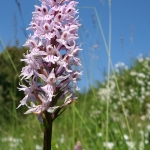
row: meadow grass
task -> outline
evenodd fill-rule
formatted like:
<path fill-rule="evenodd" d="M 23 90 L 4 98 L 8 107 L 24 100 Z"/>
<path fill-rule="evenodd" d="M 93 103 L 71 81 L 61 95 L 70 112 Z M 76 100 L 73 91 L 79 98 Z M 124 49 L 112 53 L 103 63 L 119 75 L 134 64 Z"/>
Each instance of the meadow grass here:
<path fill-rule="evenodd" d="M 65 112 L 59 117 L 54 121 L 53 128 L 53 141 L 52 139 L 53 150 L 61 149 L 62 150 L 71 150 L 76 142 L 76 141 L 80 141 L 84 149 L 89 150 L 93 149 L 98 150 L 112 149 L 117 150 L 117 149 L 122 150 L 133 149 L 138 150 L 147 150 L 150 148 L 149 143 L 149 134 L 150 129 L 149 125 L 148 112 L 144 105 L 148 105 L 149 106 L 147 102 L 149 98 L 147 89 L 138 99 L 135 97 L 139 95 L 139 89 L 130 87 L 138 93 L 133 94 L 132 90 L 123 89 L 123 85 L 120 85 L 121 90 L 121 94 L 126 107 L 126 114 L 128 118 L 130 125 L 130 129 L 132 136 L 132 142 L 129 136 L 127 126 L 124 117 L 120 101 L 118 100 L 118 96 L 116 87 L 114 87 L 114 82 L 112 75 L 110 79 L 110 84 L 111 90 L 109 100 L 109 123 L 107 121 L 106 110 L 107 112 L 107 103 L 106 99 L 107 95 L 107 82 L 103 83 L 100 87 L 102 88 L 97 89 L 93 87 L 88 92 L 84 94 L 80 94 L 77 102 L 67 108 Z M 1 149 L 5 150 L 10 149 L 19 149 L 24 150 L 29 149 L 42 149 L 43 135 L 43 127 L 41 122 L 40 124 L 35 115 L 23 115 L 22 118 L 17 118 L 19 110 L 16 111 L 12 106 L 12 110 L 7 110 L 7 107 L 3 110 L 10 114 L 11 118 L 8 123 L 4 118 L 1 118 L 0 136 L 1 142 L 0 140 Z M 132 81 L 133 80 L 132 76 L 128 79 L 129 74 L 127 69 L 123 75 L 127 77 L 123 80 L 119 78 L 124 77 L 118 73 L 117 79 L 123 81 L 123 84 L 127 84 L 128 80 Z M 107 122 L 108 124 L 108 141 L 106 144 L 106 130 Z M 145 102 L 140 102 L 142 96 L 146 95 Z M 133 74 L 133 70 L 129 73 Z M 137 76 L 139 73 L 137 70 Z M 131 84 L 132 87 L 135 84 Z M 142 110 L 145 108 L 145 112 Z M 145 121 L 143 119 L 145 115 Z"/>

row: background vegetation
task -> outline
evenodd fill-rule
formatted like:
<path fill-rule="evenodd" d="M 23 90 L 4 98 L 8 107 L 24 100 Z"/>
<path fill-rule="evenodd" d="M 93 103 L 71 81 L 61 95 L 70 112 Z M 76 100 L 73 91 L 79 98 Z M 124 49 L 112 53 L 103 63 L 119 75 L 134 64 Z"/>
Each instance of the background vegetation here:
<path fill-rule="evenodd" d="M 53 150 L 61 149 L 62 150 L 68 150 L 72 149 L 77 141 L 81 142 L 83 149 L 90 150 L 92 149 L 97 150 L 111 149 L 118 150 L 116 149 L 125 150 L 129 149 L 138 150 L 146 150 L 150 149 L 149 142 L 150 144 L 150 124 L 149 126 L 150 118 L 150 102 L 150 58 L 141 56 L 131 62 L 133 62 L 131 66 L 127 66 L 123 63 L 118 63 L 110 75 L 109 80 L 109 88 L 108 85 L 108 77 L 106 76 L 106 80 L 103 82 L 99 82 L 97 88 L 91 87 L 87 93 L 78 93 L 79 98 L 77 102 L 67 108 L 67 110 L 54 122 L 53 133 Z M 26 48 L 8 47 L 0 55 L 0 91 L 0 118 L 1 122 L 0 127 L 0 149 L 5 150 L 11 149 L 14 150 L 18 149 L 23 150 L 34 150 L 32 149 L 40 150 L 42 149 L 43 135 L 43 130 L 42 125 L 33 114 L 29 115 L 24 115 L 25 108 L 24 107 L 18 110 L 16 108 L 23 96 L 23 93 L 18 92 L 17 88 L 19 81 L 18 74 L 21 70 L 22 64 L 20 61 Z M 15 65 L 15 69 L 10 60 L 10 57 Z"/>

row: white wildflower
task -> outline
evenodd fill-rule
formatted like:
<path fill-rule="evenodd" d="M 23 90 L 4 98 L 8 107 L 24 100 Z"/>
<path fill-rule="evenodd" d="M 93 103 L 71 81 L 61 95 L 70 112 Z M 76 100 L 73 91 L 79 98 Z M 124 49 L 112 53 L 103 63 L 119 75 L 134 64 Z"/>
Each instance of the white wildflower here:
<path fill-rule="evenodd" d="M 114 146 L 114 143 L 112 142 L 105 142 L 103 143 L 104 147 L 105 147 L 110 150 L 112 150 Z"/>

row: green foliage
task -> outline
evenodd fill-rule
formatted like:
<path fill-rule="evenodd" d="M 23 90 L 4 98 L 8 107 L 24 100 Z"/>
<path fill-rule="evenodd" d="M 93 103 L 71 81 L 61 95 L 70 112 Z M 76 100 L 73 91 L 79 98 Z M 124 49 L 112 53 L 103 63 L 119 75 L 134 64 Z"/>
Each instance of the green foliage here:
<path fill-rule="evenodd" d="M 117 64 L 115 68 L 115 74 L 111 74 L 108 83 L 107 77 L 105 81 L 100 83 L 98 88 L 92 87 L 85 93 L 78 93 L 78 100 L 66 109 L 64 113 L 53 122 L 52 150 L 71 150 L 77 141 L 80 141 L 84 149 L 89 150 L 93 149 L 96 150 L 128 150 L 150 150 L 150 128 L 149 124 L 150 120 L 150 110 L 149 112 L 150 104 L 150 57 L 141 57 L 135 60 L 134 60 L 132 65 L 129 69 L 125 64 L 121 63 Z M 31 114 L 29 115 L 24 115 L 23 113 L 25 108 L 23 107 L 16 111 L 17 104 L 24 96 L 24 94 L 17 91 L 17 88 L 19 80 L 18 75 L 15 71 L 5 51 L 0 54 L 0 70 L 1 68 L 0 76 L 2 80 L 0 80 L 0 105 L 1 103 L 0 112 L 1 119 L 0 132 L 0 144 L 3 150 L 12 149 L 22 149 L 20 150 L 33 149 L 38 150 L 42 149 L 43 139 L 43 124 L 38 122 L 36 115 Z M 12 48 L 8 48 L 8 51 L 19 73 L 20 73 L 23 64 L 19 61 L 26 49 L 19 49 L 14 47 Z M 125 119 L 125 115 L 129 124 L 131 135 L 129 133 Z M 106 139 L 107 135 L 106 129 L 107 125 L 107 112 L 108 114 L 108 139 Z M 5 121 L 9 119 L 9 125 L 7 121 Z"/>
<path fill-rule="evenodd" d="M 112 135 L 114 135 L 108 140 L 112 141 L 117 138 L 116 135 L 118 136 L 118 133 L 120 133 L 120 137 L 119 142 L 114 145 L 118 146 L 120 147 L 124 142 L 128 149 L 139 149 L 143 145 L 146 149 L 150 149 L 149 145 L 150 141 L 149 138 L 150 132 L 149 127 L 150 117 L 150 110 L 149 112 L 150 104 L 150 57 L 140 57 L 133 61 L 133 65 L 129 68 L 123 63 L 116 64 L 115 73 L 111 75 L 109 81 L 109 86 L 107 81 L 101 84 L 99 89 L 98 94 L 100 100 L 100 104 L 103 109 L 101 112 L 105 113 L 107 105 L 107 100 L 109 103 L 109 129 L 113 127 L 112 132 L 110 129 Z M 130 129 L 128 131 L 127 123 L 125 120 L 125 116 L 129 124 Z M 96 106 L 94 109 L 98 109 Z"/>
<path fill-rule="evenodd" d="M 15 103 L 19 104 L 19 102 L 23 97 L 23 93 L 19 92 L 18 92 L 17 88 L 19 81 L 19 75 L 21 71 L 23 64 L 20 60 L 22 57 L 23 59 L 23 53 L 25 53 L 26 49 L 24 48 L 20 48 L 13 46 L 15 47 L 8 47 L 1 53 L 0 54 L 0 91 L 0 106 L 1 104 L 0 110 L 0 114 L 5 116 L 3 117 L 8 120 L 8 119 L 10 116 L 8 112 L 7 113 L 6 108 L 9 109 L 13 108 Z M 10 60 L 10 58 L 11 58 L 16 68 L 16 70 L 14 69 L 12 64 Z"/>

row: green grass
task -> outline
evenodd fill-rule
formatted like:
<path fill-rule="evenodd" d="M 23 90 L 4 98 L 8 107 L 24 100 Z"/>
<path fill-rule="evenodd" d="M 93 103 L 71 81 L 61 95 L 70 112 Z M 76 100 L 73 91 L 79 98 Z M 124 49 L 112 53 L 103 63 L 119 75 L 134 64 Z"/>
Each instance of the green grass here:
<path fill-rule="evenodd" d="M 141 88 L 144 87 L 146 88 L 149 80 L 149 76 L 145 74 L 145 78 L 143 79 L 144 85 L 140 86 L 140 82 L 135 82 L 136 78 L 142 77 L 142 70 L 145 71 L 144 67 L 146 63 L 150 63 L 149 60 L 144 59 L 143 63 L 137 61 L 135 65 L 127 70 L 123 68 L 123 66 L 116 68 L 116 76 L 122 98 L 125 108 L 127 118 L 129 123 L 132 140 L 131 141 L 126 122 L 123 112 L 117 89 L 115 85 L 114 76 L 110 74 L 110 87 L 111 91 L 109 96 L 107 99 L 107 81 L 100 84 L 99 88 L 92 87 L 88 92 L 83 94 L 79 94 L 78 101 L 68 107 L 64 113 L 54 121 L 53 126 L 53 136 L 52 140 L 53 150 L 61 149 L 62 150 L 69 150 L 73 149 L 74 145 L 77 141 L 81 141 L 83 149 L 90 150 L 92 149 L 97 150 L 105 150 L 107 144 L 107 149 L 112 149 L 108 147 L 113 147 L 114 150 L 125 150 L 129 149 L 142 150 L 150 150 L 149 139 L 150 135 L 149 118 L 149 108 L 148 110 L 149 105 L 150 95 L 148 95 L 148 88 L 143 94 Z M 22 118 L 18 118 L 20 112 L 12 107 L 12 110 L 4 109 L 12 117 L 8 123 L 4 118 L 1 118 L 0 133 L 0 145 L 1 149 L 5 150 L 12 149 L 29 150 L 37 149 L 40 145 L 42 150 L 43 136 L 43 127 L 41 122 L 40 124 L 35 115 L 31 114 L 27 115 L 22 114 Z M 107 124 L 108 123 L 108 141 L 106 144 L 106 130 Z M 109 122 L 107 122 L 107 118 L 106 111 L 109 111 Z M 109 110 L 107 110 L 107 103 L 106 98 L 109 102 Z M 140 102 L 142 96 L 146 96 L 145 97 L 144 101 Z M 131 89 L 132 89 L 136 92 L 133 94 Z M 132 75 L 137 73 L 136 77 Z M 143 119 L 145 116 L 145 120 Z M 119 71 L 118 73 L 117 68 Z"/>

